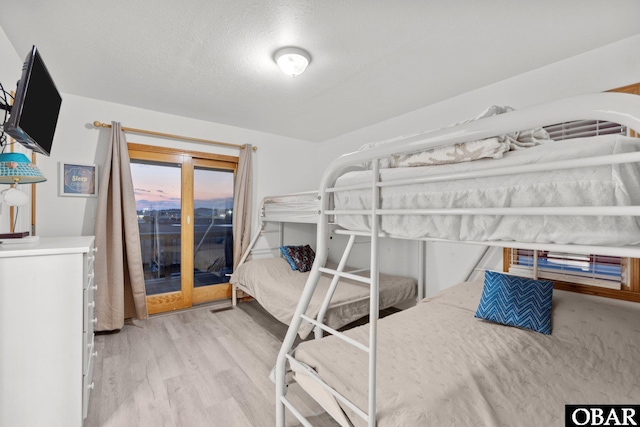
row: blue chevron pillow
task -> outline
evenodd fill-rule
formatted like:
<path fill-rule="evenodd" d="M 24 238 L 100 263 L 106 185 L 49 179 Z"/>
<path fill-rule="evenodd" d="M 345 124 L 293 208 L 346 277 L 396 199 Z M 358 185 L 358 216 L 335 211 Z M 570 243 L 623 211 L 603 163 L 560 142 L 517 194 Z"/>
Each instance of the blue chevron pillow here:
<path fill-rule="evenodd" d="M 506 325 L 514 326 L 539 332 L 545 334 L 551 334 L 551 317 L 553 282 L 545 280 L 535 280 L 506 275 L 486 270 L 483 292 L 475 317 Z"/>

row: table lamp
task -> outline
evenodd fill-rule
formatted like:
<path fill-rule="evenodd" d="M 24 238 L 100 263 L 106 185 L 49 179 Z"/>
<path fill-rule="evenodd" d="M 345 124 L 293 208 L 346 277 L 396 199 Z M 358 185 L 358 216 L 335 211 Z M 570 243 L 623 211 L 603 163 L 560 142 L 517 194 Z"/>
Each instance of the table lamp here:
<path fill-rule="evenodd" d="M 14 186 L 18 184 L 38 183 L 46 180 L 39 169 L 23 153 L 0 153 L 0 184 L 10 184 L 11 187 L 0 192 L 0 202 L 4 201 L 10 206 L 22 206 L 28 203 L 28 196 Z M 26 241 L 21 239 L 10 239 L 4 238 L 1 242 L 18 241 Z M 37 236 L 31 236 L 31 240 L 35 240 Z"/>

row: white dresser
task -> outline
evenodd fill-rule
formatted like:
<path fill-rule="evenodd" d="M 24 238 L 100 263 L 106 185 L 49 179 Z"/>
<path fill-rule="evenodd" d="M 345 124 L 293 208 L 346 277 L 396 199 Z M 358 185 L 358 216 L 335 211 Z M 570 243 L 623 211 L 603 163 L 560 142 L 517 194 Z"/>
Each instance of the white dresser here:
<path fill-rule="evenodd" d="M 94 386 L 91 380 L 96 353 L 94 349 L 94 252 L 94 237 L 41 238 L 36 242 L 28 244 L 0 244 L 0 426 L 59 427 L 81 427 L 86 414 L 90 392 Z"/>

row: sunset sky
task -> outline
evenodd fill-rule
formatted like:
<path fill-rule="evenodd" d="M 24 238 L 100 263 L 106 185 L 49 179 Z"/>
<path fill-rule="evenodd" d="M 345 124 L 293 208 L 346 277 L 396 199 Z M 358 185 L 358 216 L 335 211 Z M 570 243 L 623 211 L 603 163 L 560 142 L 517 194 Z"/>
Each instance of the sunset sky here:
<path fill-rule="evenodd" d="M 180 209 L 181 180 L 181 169 L 176 166 L 163 166 L 135 163 L 131 163 L 131 167 L 137 210 L 152 209 Z M 194 174 L 194 190 L 195 208 L 231 208 L 229 200 L 233 197 L 233 172 L 227 171 L 219 171 L 207 169 L 195 169 Z"/>

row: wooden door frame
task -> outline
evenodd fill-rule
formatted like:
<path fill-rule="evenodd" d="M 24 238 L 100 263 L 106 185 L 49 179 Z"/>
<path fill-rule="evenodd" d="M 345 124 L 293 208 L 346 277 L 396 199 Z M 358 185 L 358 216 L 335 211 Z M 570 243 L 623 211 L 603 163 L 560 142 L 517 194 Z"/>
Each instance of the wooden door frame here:
<path fill-rule="evenodd" d="M 195 166 L 202 166 L 234 171 L 234 180 L 239 157 L 193 151 L 131 143 L 128 146 L 129 155 L 132 160 L 138 160 L 181 165 L 181 272 L 193 272 L 194 262 L 193 256 L 183 256 L 187 254 L 193 254 L 194 244 L 194 230 L 193 226 L 194 210 L 193 196 L 194 170 Z M 181 274 L 181 290 L 157 295 L 146 296 L 148 313 L 153 314 L 188 308 L 195 304 L 213 300 L 231 297 L 231 285 L 227 284 L 220 286 L 205 287 L 197 289 L 194 288 L 193 274 Z"/>

